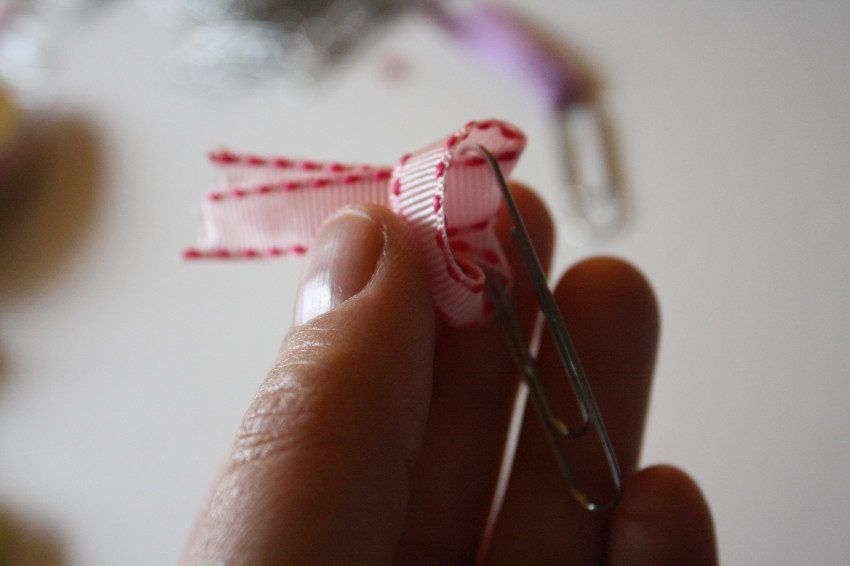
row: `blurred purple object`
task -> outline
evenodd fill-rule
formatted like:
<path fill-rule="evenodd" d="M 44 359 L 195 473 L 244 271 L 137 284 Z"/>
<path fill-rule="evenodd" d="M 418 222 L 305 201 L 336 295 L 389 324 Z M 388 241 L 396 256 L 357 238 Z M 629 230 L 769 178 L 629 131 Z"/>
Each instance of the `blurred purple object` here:
<path fill-rule="evenodd" d="M 515 14 L 504 8 L 480 4 L 463 13 L 453 13 L 435 4 L 428 8 L 440 25 L 456 39 L 482 58 L 501 70 L 522 80 L 529 81 L 544 101 L 553 109 L 564 109 L 582 98 L 582 86 L 577 69 L 568 59 L 547 44 Z"/>
<path fill-rule="evenodd" d="M 561 156 L 567 197 L 564 208 L 566 219 L 561 223 L 567 239 L 575 245 L 582 245 L 608 237 L 621 229 L 625 218 L 625 206 L 613 141 L 608 130 L 601 106 L 586 82 L 586 75 L 565 53 L 560 47 L 545 40 L 538 31 L 518 14 L 505 8 L 481 4 L 462 12 L 455 12 L 434 1 L 427 8 L 438 25 L 468 50 L 497 69 L 532 87 L 552 115 L 556 145 Z"/>

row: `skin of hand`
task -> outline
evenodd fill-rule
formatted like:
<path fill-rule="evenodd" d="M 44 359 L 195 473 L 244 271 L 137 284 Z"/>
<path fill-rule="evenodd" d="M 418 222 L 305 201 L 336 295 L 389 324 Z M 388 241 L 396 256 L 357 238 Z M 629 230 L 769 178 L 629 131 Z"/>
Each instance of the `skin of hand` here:
<path fill-rule="evenodd" d="M 419 261 L 420 253 L 404 222 L 382 207 L 346 208 L 325 223 L 309 252 L 296 305 L 295 325 L 284 341 L 278 359 L 244 417 L 230 456 L 189 539 L 183 558 L 185 564 L 648 564 L 716 564 L 716 546 L 710 511 L 697 485 L 684 472 L 666 465 L 637 470 L 659 330 L 658 306 L 649 284 L 634 267 L 611 257 L 582 261 L 562 276 L 554 292 L 604 417 L 625 478 L 623 497 L 616 509 L 602 513 L 588 513 L 571 499 L 531 407 L 527 408 L 502 510 L 486 541 L 482 540 L 519 379 L 497 322 L 491 321 L 472 331 L 450 328 L 437 321 Z M 610 478 L 592 433 L 567 448 L 577 481 L 592 494 L 604 494 Z M 553 243 L 553 226 L 543 203 L 529 190 L 515 184 L 512 189 L 543 263 L 548 265 Z M 526 329 L 531 329 L 536 305 L 509 237 L 507 215 L 501 214 L 496 227 L 517 276 L 511 298 Z M 553 344 L 544 333 L 538 360 L 540 369 L 558 406 L 574 406 L 568 393 L 556 385 L 564 380 Z"/>

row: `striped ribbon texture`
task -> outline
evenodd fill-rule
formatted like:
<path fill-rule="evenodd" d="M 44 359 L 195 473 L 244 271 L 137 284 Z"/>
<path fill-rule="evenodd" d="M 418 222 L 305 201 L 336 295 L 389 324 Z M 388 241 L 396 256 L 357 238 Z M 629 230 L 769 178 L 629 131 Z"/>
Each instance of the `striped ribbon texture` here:
<path fill-rule="evenodd" d="M 404 155 L 393 168 L 239 154 L 228 151 L 211 152 L 210 158 L 221 173 L 219 187 L 208 194 L 202 208 L 203 226 L 197 246 L 184 251 L 184 259 L 268 258 L 304 254 L 322 221 L 347 204 L 371 203 L 387 206 L 410 224 L 422 248 L 434 302 L 441 317 L 455 327 L 474 327 L 486 319 L 490 309 L 484 291 L 483 264 L 500 275 L 510 285 L 511 273 L 493 229 L 502 197 L 494 175 L 481 155 L 457 151 L 464 141 L 480 144 L 496 156 L 504 177 L 509 177 L 527 141 L 520 129 L 500 120 L 469 121 L 462 129 L 418 151 Z"/>

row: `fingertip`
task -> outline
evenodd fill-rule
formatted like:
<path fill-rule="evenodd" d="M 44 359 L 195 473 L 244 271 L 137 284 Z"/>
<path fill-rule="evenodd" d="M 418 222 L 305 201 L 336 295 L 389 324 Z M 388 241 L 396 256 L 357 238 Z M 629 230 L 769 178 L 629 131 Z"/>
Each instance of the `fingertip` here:
<path fill-rule="evenodd" d="M 374 275 L 369 283 L 355 300 L 341 310 L 346 312 L 341 316 L 354 315 L 364 318 L 363 323 L 380 322 L 388 326 L 392 321 L 408 323 L 418 332 L 427 329 L 427 334 L 433 334 L 434 318 L 432 300 L 422 262 L 420 244 L 411 232 L 409 225 L 397 215 L 385 207 L 372 204 L 357 205 L 360 211 L 382 227 L 384 234 L 384 250 Z M 403 317 L 391 316 L 395 313 L 404 313 Z"/>
<path fill-rule="evenodd" d="M 593 256 L 578 262 L 570 268 L 567 273 L 577 277 L 581 276 L 586 277 L 593 277 L 598 279 L 619 280 L 625 280 L 648 287 L 650 286 L 646 278 L 638 268 L 626 260 L 613 256 Z"/>
<path fill-rule="evenodd" d="M 649 379 L 652 373 L 660 327 L 660 317 L 658 303 L 651 285 L 641 271 L 628 262 L 614 257 L 601 256 L 583 260 L 568 270 L 556 286 L 555 297 L 569 328 L 576 329 L 573 337 L 577 342 L 590 341 L 596 343 L 601 335 L 609 347 L 628 346 L 619 356 L 628 356 L 628 360 L 621 359 L 620 367 L 633 367 L 633 375 Z M 589 356 L 593 353 L 585 350 Z"/>
<path fill-rule="evenodd" d="M 563 297 L 579 293 L 584 296 L 593 296 L 604 297 L 612 301 L 612 307 L 616 307 L 623 311 L 636 311 L 648 323 L 657 323 L 659 317 L 656 296 L 649 281 L 639 269 L 627 261 L 611 256 L 597 256 L 582 260 L 570 268 L 563 276 L 556 290 L 556 296 Z"/>
<path fill-rule="evenodd" d="M 391 230 L 393 234 L 405 239 L 407 231 L 405 222 L 396 214 L 389 209 L 383 206 L 371 203 L 365 203 L 354 205 L 350 207 L 356 209 L 373 220 L 385 226 L 387 230 Z"/>
<path fill-rule="evenodd" d="M 625 520 L 662 520 L 672 515 L 679 515 L 682 510 L 707 517 L 710 515 L 706 501 L 699 487 L 693 479 L 683 471 L 671 465 L 655 465 L 635 473 L 624 482 L 624 497 L 617 511 L 618 515 Z M 663 498 L 657 495 L 666 494 Z"/>
<path fill-rule="evenodd" d="M 660 465 L 645 469 L 629 477 L 624 484 L 623 498 L 613 515 L 608 546 L 608 564 L 655 564 L 664 563 L 709 565 L 717 563 L 716 545 L 713 524 L 709 507 L 698 485 L 684 472 L 672 466 Z"/>

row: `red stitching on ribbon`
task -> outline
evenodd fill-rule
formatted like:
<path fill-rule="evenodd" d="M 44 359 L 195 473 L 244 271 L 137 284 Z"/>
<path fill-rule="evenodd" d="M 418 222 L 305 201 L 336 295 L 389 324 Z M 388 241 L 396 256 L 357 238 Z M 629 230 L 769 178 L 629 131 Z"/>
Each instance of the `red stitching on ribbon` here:
<path fill-rule="evenodd" d="M 484 287 L 483 282 L 468 282 L 464 280 L 464 276 L 469 279 L 473 278 L 475 274 L 470 264 L 461 258 L 454 258 L 454 262 L 458 265 L 457 269 L 449 255 L 445 255 L 445 265 L 447 274 L 454 280 L 462 284 L 473 293 L 479 293 L 483 291 Z"/>
<path fill-rule="evenodd" d="M 385 181 L 391 178 L 392 173 L 390 169 L 378 169 L 373 175 L 373 179 L 376 181 Z"/>
<path fill-rule="evenodd" d="M 456 281 L 463 283 L 460 275 L 457 270 L 454 266 L 452 260 L 447 254 L 445 257 L 445 264 L 446 270 L 449 276 Z"/>
<path fill-rule="evenodd" d="M 501 135 L 507 139 L 521 139 L 522 135 L 519 133 L 514 131 L 503 125 L 500 128 Z"/>
<path fill-rule="evenodd" d="M 458 163 L 462 166 L 472 167 L 479 166 L 486 164 L 485 158 L 478 155 L 473 155 Z M 509 161 L 518 158 L 518 151 L 514 150 L 507 150 L 494 155 L 497 161 Z"/>
<path fill-rule="evenodd" d="M 453 253 L 462 253 L 470 251 L 471 245 L 467 242 L 463 240 L 450 240 L 450 248 Z"/>
<path fill-rule="evenodd" d="M 485 229 L 496 219 L 497 215 L 494 215 L 472 224 L 461 226 L 446 226 L 446 235 L 451 237 L 468 232 L 481 231 Z"/>
<path fill-rule="evenodd" d="M 228 198 L 242 198 L 253 195 L 266 194 L 283 191 L 292 191 L 304 189 L 319 189 L 336 186 L 348 185 L 364 181 L 364 175 L 348 174 L 339 179 L 331 177 L 321 177 L 305 181 L 291 181 L 275 184 L 263 184 L 250 188 L 235 187 L 228 192 L 215 191 L 208 193 L 207 198 L 211 201 L 218 201 Z M 391 170 L 384 168 L 371 171 L 371 180 L 378 182 L 389 180 L 391 176 Z"/>
<path fill-rule="evenodd" d="M 470 225 L 470 229 L 473 230 L 482 230 L 486 228 L 492 219 L 493 218 L 486 218 Z"/>
<path fill-rule="evenodd" d="M 212 162 L 222 164 L 231 164 L 240 162 L 242 159 L 238 156 L 226 150 L 215 152 L 209 152 L 209 158 Z"/>
<path fill-rule="evenodd" d="M 362 166 L 333 162 L 326 165 L 310 160 L 295 160 L 283 157 L 267 157 L 251 154 L 238 154 L 226 149 L 210 152 L 208 156 L 211 162 L 222 165 L 241 165 L 253 167 L 272 167 L 280 169 L 288 169 L 293 168 L 311 171 L 325 168 L 332 172 L 341 172 L 353 170 Z"/>
<path fill-rule="evenodd" d="M 496 265 L 501 265 L 501 260 L 499 254 L 493 250 L 487 249 L 480 252 L 482 258 L 489 263 Z"/>
<path fill-rule="evenodd" d="M 465 275 L 471 279 L 474 279 L 478 274 L 478 269 L 468 261 L 464 258 L 455 258 L 456 263 L 463 273 Z"/>
<path fill-rule="evenodd" d="M 354 170 L 359 168 L 368 169 L 368 165 L 357 165 L 335 162 L 323 164 L 310 160 L 295 160 L 283 157 L 266 157 L 254 154 L 238 154 L 229 150 L 222 150 L 209 152 L 209 159 L 214 163 L 225 165 L 242 165 L 254 167 L 272 167 L 282 169 L 294 168 L 310 171 L 325 169 L 337 173 Z M 470 121 L 464 126 L 464 130 L 476 129 L 485 131 L 493 127 L 497 123 L 491 119 L 482 121 Z M 517 140 L 525 138 L 523 134 L 505 125 L 500 123 L 499 127 L 500 133 L 504 138 L 511 140 Z M 457 133 L 449 137 L 446 142 L 446 148 L 451 149 L 461 138 Z M 400 162 L 403 166 L 412 156 L 408 153 L 401 158 Z M 474 159 L 472 164 L 478 164 L 479 159 Z M 509 159 L 512 157 L 498 157 L 502 159 Z"/>
<path fill-rule="evenodd" d="M 442 230 L 446 230 L 446 235 L 449 236 L 449 229 L 445 226 L 447 220 L 443 211 L 442 226 L 438 226 L 436 239 L 438 247 L 443 251 L 445 270 L 448 275 L 474 293 L 480 293 L 483 289 L 483 283 L 474 281 L 475 277 L 480 275 L 475 268 L 463 259 L 454 256 L 454 251 L 462 252 L 465 245 L 468 250 L 469 244 L 465 242 L 449 242 L 449 249 L 447 250 Z M 445 189 L 445 176 L 448 160 L 455 145 L 466 139 L 475 128 L 484 130 L 493 126 L 493 120 L 479 123 L 471 122 L 461 131 L 451 135 L 445 143 L 445 154 L 442 161 L 435 166 L 435 177 L 438 183 L 438 192 L 434 196 L 434 212 L 439 216 L 443 206 L 442 193 Z M 489 224 L 490 219 L 486 219 L 471 225 L 470 230 L 480 230 L 486 228 Z M 518 156 L 518 152 L 501 152 L 509 158 Z M 452 234 L 458 234 L 457 229 Z M 467 164 L 461 161 L 461 165 Z M 486 162 L 482 159 L 481 164 Z"/>
<path fill-rule="evenodd" d="M 292 254 L 297 255 L 302 255 L 306 253 L 308 247 L 301 245 L 295 245 L 287 248 L 273 247 L 265 249 L 249 248 L 245 248 L 238 250 L 232 250 L 221 248 L 206 250 L 202 250 L 195 248 L 187 248 L 182 254 L 183 260 L 214 259 L 257 259 L 267 257 L 279 257 Z"/>

